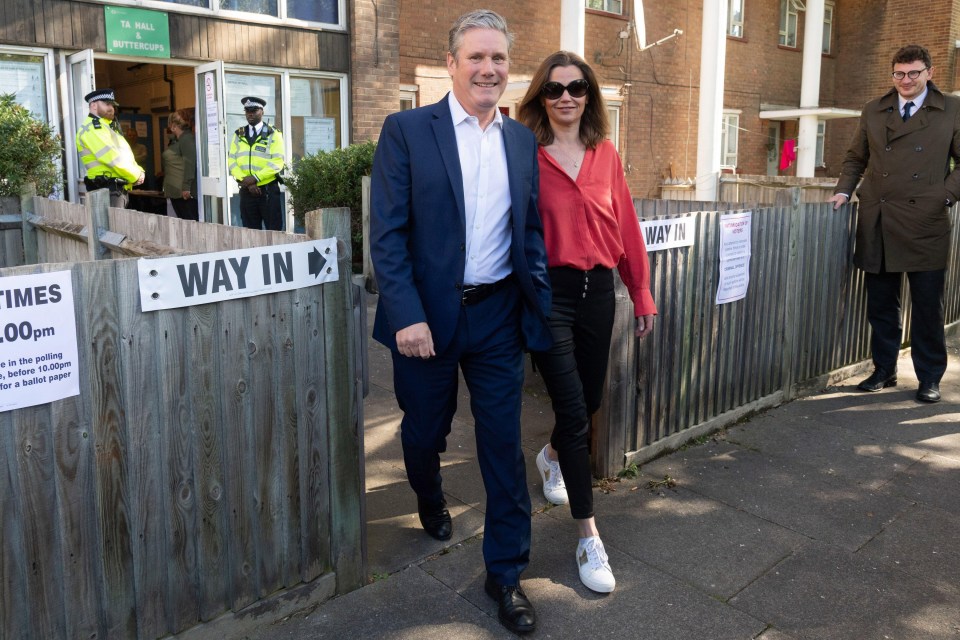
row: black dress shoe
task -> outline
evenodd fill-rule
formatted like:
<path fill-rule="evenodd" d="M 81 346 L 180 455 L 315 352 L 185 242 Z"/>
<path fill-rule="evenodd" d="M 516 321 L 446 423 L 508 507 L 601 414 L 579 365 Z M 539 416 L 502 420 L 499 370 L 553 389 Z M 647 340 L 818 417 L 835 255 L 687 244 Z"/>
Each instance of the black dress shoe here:
<path fill-rule="evenodd" d="M 916 397 L 918 401 L 930 403 L 935 403 L 941 401 L 941 395 L 939 389 L 939 384 L 935 382 L 920 382 Z"/>
<path fill-rule="evenodd" d="M 870 392 L 877 392 L 887 387 L 896 386 L 897 382 L 896 370 L 890 372 L 882 368 L 876 368 L 872 374 L 856 386 L 860 390 Z"/>
<path fill-rule="evenodd" d="M 424 530 L 432 537 L 438 540 L 444 541 L 450 539 L 452 534 L 452 521 L 444 500 L 434 506 L 425 503 L 418 500 L 418 512 L 420 520 Z"/>
<path fill-rule="evenodd" d="M 517 634 L 529 633 L 535 630 L 536 620 L 534 608 L 519 585 L 515 586 L 499 585 L 488 575 L 485 582 L 485 592 L 498 603 L 498 619 L 504 627 Z"/>

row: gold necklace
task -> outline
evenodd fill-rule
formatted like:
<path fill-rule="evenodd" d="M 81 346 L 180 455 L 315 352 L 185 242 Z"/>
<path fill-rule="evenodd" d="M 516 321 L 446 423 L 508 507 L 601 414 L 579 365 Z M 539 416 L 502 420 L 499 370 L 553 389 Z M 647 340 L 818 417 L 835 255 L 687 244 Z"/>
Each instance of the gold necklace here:
<path fill-rule="evenodd" d="M 565 151 L 561 151 L 558 145 L 553 145 L 553 151 L 560 154 L 559 160 L 571 164 L 575 169 L 580 167 L 580 165 L 585 155 L 586 148 L 578 148 L 578 154 L 579 158 L 568 155 Z"/>

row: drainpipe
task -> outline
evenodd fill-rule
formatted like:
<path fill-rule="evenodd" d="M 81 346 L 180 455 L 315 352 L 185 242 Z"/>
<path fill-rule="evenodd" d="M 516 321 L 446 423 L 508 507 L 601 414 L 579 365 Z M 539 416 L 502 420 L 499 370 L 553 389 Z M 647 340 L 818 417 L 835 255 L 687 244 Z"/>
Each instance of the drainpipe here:
<path fill-rule="evenodd" d="M 176 111 L 174 85 L 172 78 L 168 78 L 168 66 L 164 64 L 163 69 L 163 77 L 164 81 L 168 83 L 169 95 L 170 109 L 171 113 Z"/>
<path fill-rule="evenodd" d="M 721 153 L 720 144 L 723 104 L 726 38 L 727 3 L 714 0 L 703 0 L 703 11 L 697 155 L 696 186 L 696 199 L 700 201 L 716 201 L 718 196 L 718 185 Z"/>
<path fill-rule="evenodd" d="M 806 0 L 804 41 L 803 50 L 800 108 L 819 108 L 819 97 L 823 36 L 824 0 Z M 818 119 L 816 115 L 805 115 L 799 117 L 799 126 L 796 173 L 796 177 L 813 177 L 815 173 L 815 162 Z"/>
<path fill-rule="evenodd" d="M 561 0 L 560 49 L 570 51 L 584 57 L 585 20 L 585 2 L 581 0 Z"/>

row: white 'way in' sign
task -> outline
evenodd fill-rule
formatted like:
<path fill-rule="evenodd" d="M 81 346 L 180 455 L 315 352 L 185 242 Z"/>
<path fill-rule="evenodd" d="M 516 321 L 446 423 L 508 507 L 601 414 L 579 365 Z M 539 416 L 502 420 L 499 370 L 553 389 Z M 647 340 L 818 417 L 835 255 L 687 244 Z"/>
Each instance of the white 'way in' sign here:
<path fill-rule="evenodd" d="M 144 312 L 189 306 L 290 290 L 338 280 L 337 251 L 336 238 L 223 252 L 152 259 L 139 259 L 138 265 L 141 305 Z"/>
<path fill-rule="evenodd" d="M 695 223 L 694 218 L 685 215 L 685 217 L 654 220 L 642 220 L 640 224 L 647 251 L 649 252 L 694 245 Z"/>

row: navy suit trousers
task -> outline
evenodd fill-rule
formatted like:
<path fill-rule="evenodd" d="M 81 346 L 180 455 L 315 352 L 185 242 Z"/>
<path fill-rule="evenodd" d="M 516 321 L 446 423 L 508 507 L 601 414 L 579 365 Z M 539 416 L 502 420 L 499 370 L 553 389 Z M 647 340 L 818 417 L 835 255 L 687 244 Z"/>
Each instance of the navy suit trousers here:
<path fill-rule="evenodd" d="M 475 305 L 461 307 L 453 340 L 449 347 L 432 359 L 408 358 L 393 350 L 394 385 L 399 405 L 404 414 L 401 424 L 401 437 L 408 480 L 420 500 L 435 504 L 443 498 L 440 471 L 440 454 L 446 450 L 446 441 L 457 406 L 459 368 L 469 389 L 480 471 L 487 495 L 483 547 L 487 573 L 500 585 L 518 585 L 521 573 L 529 562 L 531 522 L 531 506 L 520 439 L 520 416 L 523 375 L 523 354 L 520 327 L 521 297 L 517 286 L 509 286 Z"/>

